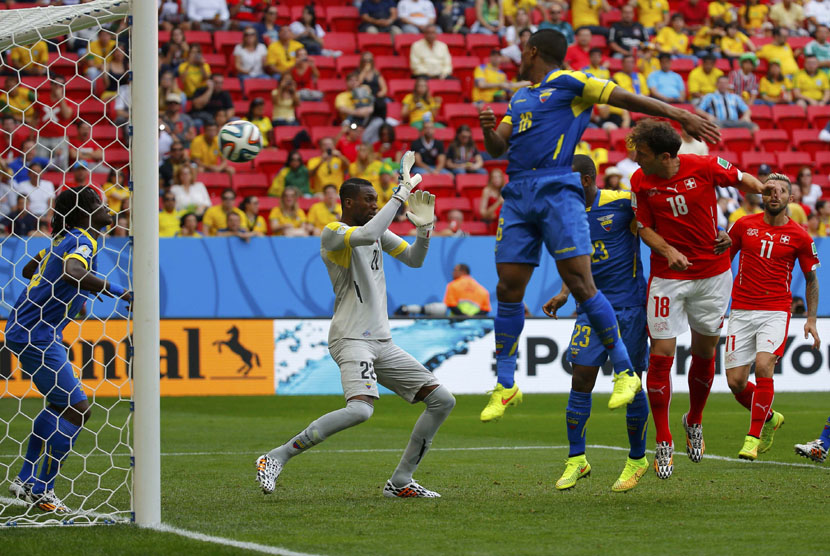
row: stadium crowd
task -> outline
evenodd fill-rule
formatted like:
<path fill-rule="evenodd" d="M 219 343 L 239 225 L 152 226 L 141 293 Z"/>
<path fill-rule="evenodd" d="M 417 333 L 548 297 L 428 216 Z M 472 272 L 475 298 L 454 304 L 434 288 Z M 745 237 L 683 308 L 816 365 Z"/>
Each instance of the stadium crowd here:
<path fill-rule="evenodd" d="M 478 110 L 485 105 L 504 115 L 513 92 L 528 84 L 516 76 L 523 46 L 536 29 L 552 28 L 568 39 L 567 69 L 584 71 L 716 120 L 722 129 L 722 144 L 707 145 L 685 137 L 681 152 L 718 155 L 757 175 L 780 170 L 798 179 L 789 215 L 816 237 L 827 236 L 830 224 L 830 96 L 830 0 L 763 2 L 578 0 L 571 2 L 532 0 L 431 1 L 427 0 L 325 0 L 313 4 L 258 0 L 159 0 L 159 130 L 160 236 L 312 236 L 340 216 L 338 188 L 348 175 L 372 181 L 383 206 L 396 184 L 397 162 L 404 150 L 416 151 L 416 171 L 424 175 L 423 187 L 439 196 L 437 235 L 495 234 L 507 161 L 488 157 L 478 123 Z M 0 229 L 18 235 L 49 235 L 50 204 L 61 188 L 87 182 L 97 186 L 119 217 L 115 235 L 126 235 L 129 225 L 127 126 L 130 102 L 129 39 L 124 21 L 5 52 L 1 90 Z M 613 189 L 626 188 L 637 165 L 626 150 L 625 136 L 641 115 L 602 105 L 595 110 L 576 154 L 590 154 L 599 169 L 598 186 Z M 252 163 L 234 164 L 220 156 L 218 132 L 226 122 L 242 118 L 256 124 L 263 134 L 263 151 Z M 742 215 L 760 212 L 760 201 L 724 188 L 719 203 L 724 228 Z M 392 231 L 409 234 L 411 228 L 401 214 Z M 3 8 L 29 7 L 38 3 L 7 0 Z"/>

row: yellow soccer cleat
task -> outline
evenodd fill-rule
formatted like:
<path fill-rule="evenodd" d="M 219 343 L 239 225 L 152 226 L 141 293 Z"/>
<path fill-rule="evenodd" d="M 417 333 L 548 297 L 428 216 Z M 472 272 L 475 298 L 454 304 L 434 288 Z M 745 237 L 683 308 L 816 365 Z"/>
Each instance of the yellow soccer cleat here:
<path fill-rule="evenodd" d="M 490 392 L 491 396 L 487 405 L 481 413 L 480 418 L 482 422 L 487 422 L 496 421 L 502 418 L 507 408 L 508 407 L 517 405 L 522 402 L 523 394 L 516 384 L 511 388 L 507 389 L 502 384 L 497 384 L 494 390 Z"/>
<path fill-rule="evenodd" d="M 759 452 L 760 439 L 749 435 L 745 437 L 744 445 L 738 454 L 738 458 L 752 461 L 756 460 Z"/>
<path fill-rule="evenodd" d="M 614 385 L 613 392 L 609 400 L 608 405 L 609 409 L 616 409 L 626 405 L 632 402 L 636 394 L 642 389 L 642 385 L 640 377 L 631 371 L 624 371 L 613 376 Z"/>
<path fill-rule="evenodd" d="M 627 458 L 626 464 L 621 474 L 612 487 L 612 492 L 624 492 L 633 489 L 638 483 L 641 477 L 645 474 L 650 464 L 644 455 L 641 459 L 635 459 Z"/>
<path fill-rule="evenodd" d="M 772 416 L 763 426 L 760 438 L 760 443 L 758 447 L 758 453 L 765 453 L 770 449 L 773 443 L 775 432 L 783 425 L 785 420 L 783 414 L 773 410 Z"/>
<path fill-rule="evenodd" d="M 579 456 L 569 457 L 566 461 L 566 467 L 562 475 L 554 486 L 559 490 L 566 490 L 574 487 L 579 479 L 590 476 L 591 471 L 591 467 L 584 454 Z"/>

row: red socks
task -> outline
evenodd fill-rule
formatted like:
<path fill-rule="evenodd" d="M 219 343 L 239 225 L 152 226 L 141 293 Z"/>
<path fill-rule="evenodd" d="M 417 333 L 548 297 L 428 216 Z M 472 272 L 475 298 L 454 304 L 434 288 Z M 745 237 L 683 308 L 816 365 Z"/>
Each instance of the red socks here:
<path fill-rule="evenodd" d="M 649 358 L 649 367 L 646 377 L 646 385 L 648 397 L 656 432 L 656 442 L 672 442 L 672 438 L 669 423 L 669 411 L 671 399 L 671 369 L 675 357 L 670 357 L 651 354 Z"/>
<path fill-rule="evenodd" d="M 688 381 L 690 397 L 690 408 L 687 417 L 687 424 L 701 424 L 702 420 L 702 413 L 709 395 L 713 382 L 715 371 L 715 363 L 714 358 L 706 359 L 693 354 L 688 376 Z"/>
<path fill-rule="evenodd" d="M 751 414 L 751 424 L 748 434 L 757 438 L 759 438 L 764 424 L 770 411 L 774 396 L 774 387 L 772 378 L 756 377 L 757 384 L 755 390 L 752 401 Z"/>
<path fill-rule="evenodd" d="M 747 409 L 751 411 L 752 407 L 752 399 L 756 389 L 755 383 L 748 381 L 744 390 L 737 394 L 734 394 L 735 399 L 743 406 Z"/>

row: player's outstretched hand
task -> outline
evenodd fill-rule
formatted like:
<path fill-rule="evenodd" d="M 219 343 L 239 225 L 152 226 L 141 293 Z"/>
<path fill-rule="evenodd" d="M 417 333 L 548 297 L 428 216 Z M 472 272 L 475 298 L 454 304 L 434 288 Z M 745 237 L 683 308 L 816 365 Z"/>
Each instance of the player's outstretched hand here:
<path fill-rule="evenodd" d="M 546 315 L 555 319 L 558 319 L 557 312 L 567 301 L 568 295 L 560 293 L 553 297 L 543 305 L 543 311 Z"/>
<path fill-rule="evenodd" d="M 813 337 L 813 349 L 818 350 L 820 349 L 821 341 L 817 330 L 815 317 L 809 317 L 807 321 L 804 326 L 804 338 L 808 340 L 808 334 Z"/>
<path fill-rule="evenodd" d="M 720 142 L 720 132 L 716 123 L 695 114 L 690 113 L 688 118 L 682 124 L 687 133 L 692 137 L 698 140 L 711 144 L 716 144 Z"/>
<path fill-rule="evenodd" d="M 409 207 L 406 213 L 407 218 L 417 229 L 417 237 L 428 238 L 433 227 L 435 219 L 435 201 L 436 197 L 427 191 L 417 191 L 410 196 L 408 203 Z"/>
<path fill-rule="evenodd" d="M 681 253 L 676 249 L 670 246 L 667 255 L 668 266 L 673 270 L 683 271 L 693 264 Z"/>
<path fill-rule="evenodd" d="M 731 238 L 727 232 L 723 230 L 719 230 L 718 236 L 717 236 L 714 249 L 714 254 L 721 254 L 729 250 L 732 244 Z"/>
<path fill-rule="evenodd" d="M 484 132 L 495 130 L 497 121 L 495 114 L 491 107 L 487 106 L 479 111 L 479 116 L 480 126 Z"/>
<path fill-rule="evenodd" d="M 393 197 L 397 198 L 403 203 L 407 201 L 411 192 L 423 180 L 421 175 L 411 176 L 411 170 L 415 160 L 415 153 L 412 151 L 406 151 L 402 157 L 399 170 L 399 182 L 393 193 Z"/>

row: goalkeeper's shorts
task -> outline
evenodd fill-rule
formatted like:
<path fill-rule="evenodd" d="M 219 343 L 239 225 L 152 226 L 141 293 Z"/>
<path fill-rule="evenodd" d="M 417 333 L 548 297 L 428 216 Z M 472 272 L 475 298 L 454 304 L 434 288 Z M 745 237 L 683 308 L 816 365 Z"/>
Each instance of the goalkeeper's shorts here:
<path fill-rule="evenodd" d="M 49 403 L 59 407 L 66 407 L 87 399 L 81 383 L 72 365 L 69 361 L 66 347 L 61 342 L 53 342 L 46 344 L 25 344 L 9 341 L 4 344 L 17 355 L 22 370 L 31 376 L 36 387 Z"/>

